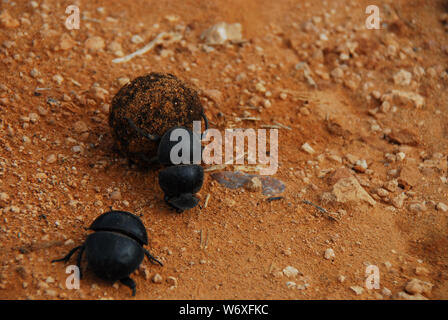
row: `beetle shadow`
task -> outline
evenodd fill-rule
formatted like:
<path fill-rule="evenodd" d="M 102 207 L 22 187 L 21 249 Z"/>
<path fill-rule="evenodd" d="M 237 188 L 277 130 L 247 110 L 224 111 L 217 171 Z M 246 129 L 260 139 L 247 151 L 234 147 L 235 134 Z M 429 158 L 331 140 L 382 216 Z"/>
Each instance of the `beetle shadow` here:
<path fill-rule="evenodd" d="M 118 291 L 125 290 L 124 294 L 128 293 L 130 297 L 132 297 L 130 289 L 121 284 L 119 280 L 114 282 L 102 279 L 96 276 L 93 271 L 89 270 L 85 262 L 82 267 L 83 271 L 82 278 L 80 281 L 80 288 L 83 288 L 83 281 L 85 286 L 90 285 L 90 294 L 96 295 L 97 294 L 102 296 L 106 289 L 112 288 L 115 283 L 119 283 L 119 287 Z"/>
<path fill-rule="evenodd" d="M 108 163 L 104 168 L 109 169 L 117 163 L 122 167 L 138 172 L 148 172 L 157 171 L 161 166 L 157 163 L 148 163 L 149 161 L 144 154 L 133 154 L 135 159 L 141 158 L 143 161 L 137 162 L 130 157 L 119 150 L 117 143 L 114 138 L 111 129 L 108 124 L 101 123 L 90 130 L 88 138 L 85 142 L 89 145 L 90 152 L 92 156 L 90 165 L 92 168 L 95 164 L 93 161 L 107 158 Z M 146 164 L 144 160 L 148 161 Z"/>
<path fill-rule="evenodd" d="M 139 208 L 144 209 L 151 204 L 158 209 L 153 211 L 153 215 L 162 217 L 168 215 L 178 215 L 182 213 L 168 205 L 164 199 L 164 192 L 160 187 L 158 181 L 158 172 L 163 166 L 157 163 L 153 163 L 144 167 L 141 163 L 136 163 L 129 159 L 128 155 L 124 155 L 118 150 L 116 142 L 113 136 L 112 131 L 107 122 L 102 122 L 91 128 L 85 143 L 89 145 L 89 167 L 93 169 L 98 169 L 100 174 L 111 175 L 118 175 L 124 178 L 126 174 L 124 171 L 133 172 L 138 174 L 132 174 L 133 183 L 129 183 L 130 188 L 127 191 L 134 194 L 140 194 L 140 198 L 149 198 L 146 204 L 144 204 Z M 200 206 L 197 207 L 200 211 Z"/>
<path fill-rule="evenodd" d="M 119 152 L 114 138 L 111 129 L 108 124 L 103 122 L 93 127 L 89 134 L 89 138 L 84 142 L 89 145 L 89 168 L 99 170 L 98 174 L 103 175 L 113 175 L 120 176 L 123 180 L 129 172 L 133 183 L 129 183 L 129 188 L 127 191 L 134 194 L 140 194 L 139 198 L 148 198 L 151 200 L 141 206 L 142 209 L 152 204 L 159 209 L 154 211 L 162 215 L 171 212 L 163 199 L 163 191 L 160 189 L 157 176 L 159 171 L 163 166 L 159 164 L 153 164 L 146 166 L 135 163 L 126 156 Z M 121 185 L 121 180 L 116 182 Z"/>

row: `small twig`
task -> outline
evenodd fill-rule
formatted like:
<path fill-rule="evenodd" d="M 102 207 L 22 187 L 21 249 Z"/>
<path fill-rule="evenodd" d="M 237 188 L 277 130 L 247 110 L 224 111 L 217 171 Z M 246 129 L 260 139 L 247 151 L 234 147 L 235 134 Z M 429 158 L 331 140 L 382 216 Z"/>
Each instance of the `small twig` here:
<path fill-rule="evenodd" d="M 81 84 L 75 80 L 74 79 L 70 79 L 73 84 L 78 87 L 81 87 Z"/>
<path fill-rule="evenodd" d="M 200 249 L 203 249 L 203 232 L 201 228 L 200 233 Z"/>
<path fill-rule="evenodd" d="M 43 242 L 32 244 L 28 244 L 13 248 L 19 250 L 20 253 L 26 254 L 35 251 L 43 249 L 51 248 L 52 247 L 65 245 L 63 241 L 45 241 L 47 242 Z"/>
<path fill-rule="evenodd" d="M 207 208 L 208 203 L 211 196 L 209 193 L 208 193 L 205 200 L 204 204 L 204 208 Z"/>
<path fill-rule="evenodd" d="M 272 261 L 269 268 L 268 273 L 271 274 L 274 268 L 274 260 L 272 260 Z"/>
<path fill-rule="evenodd" d="M 260 110 L 260 108 L 255 106 L 245 106 L 240 109 L 244 110 Z"/>
<path fill-rule="evenodd" d="M 261 125 L 261 128 L 278 129 L 282 129 L 282 127 L 278 125 L 274 125 L 266 124 L 265 125 Z"/>
<path fill-rule="evenodd" d="M 328 211 L 326 209 L 319 206 L 307 200 L 303 200 L 303 203 L 310 205 L 314 207 L 320 211 L 320 212 L 324 213 L 328 213 Z"/>
<path fill-rule="evenodd" d="M 284 197 L 280 196 L 278 197 L 270 197 L 266 200 L 269 202 L 280 200 L 284 199 Z"/>
<path fill-rule="evenodd" d="M 286 129 L 290 131 L 293 129 L 276 121 L 274 121 L 274 124 L 280 126 L 282 128 Z"/>
<path fill-rule="evenodd" d="M 262 167 L 261 167 L 258 165 L 252 165 L 254 166 L 246 165 L 235 165 L 233 166 L 234 170 L 238 171 L 249 172 L 259 172 Z"/>
<path fill-rule="evenodd" d="M 292 90 L 284 89 L 281 91 L 292 95 L 293 97 L 303 101 L 315 100 L 309 96 L 310 95 L 305 92 L 296 91 Z"/>
<path fill-rule="evenodd" d="M 245 155 L 246 157 L 247 152 L 245 152 L 241 154 L 240 152 L 239 156 L 235 159 L 234 160 L 232 155 L 232 157 L 229 161 L 225 162 L 225 165 L 231 165 L 238 162 L 239 160 L 244 159 Z"/>
<path fill-rule="evenodd" d="M 257 117 L 240 117 L 242 118 L 236 117 L 235 120 L 236 122 L 245 121 L 261 121 L 261 118 Z"/>
<path fill-rule="evenodd" d="M 204 249 L 207 249 L 208 247 L 209 232 L 208 230 L 207 232 L 207 236 L 206 237 Z"/>
<path fill-rule="evenodd" d="M 159 34 L 156 37 L 146 45 L 140 49 L 126 56 L 112 60 L 113 63 L 122 63 L 130 61 L 132 59 L 137 56 L 142 55 L 154 48 L 157 45 L 163 43 L 167 43 L 165 44 L 176 42 L 182 39 L 182 35 L 178 33 L 167 32 L 163 32 Z M 167 37 L 165 36 L 169 36 L 171 38 L 169 39 L 163 40 Z"/>
<path fill-rule="evenodd" d="M 213 171 L 220 170 L 224 169 L 226 166 L 225 164 L 221 164 L 219 165 L 213 165 L 205 169 L 204 168 L 204 172 L 209 172 Z"/>

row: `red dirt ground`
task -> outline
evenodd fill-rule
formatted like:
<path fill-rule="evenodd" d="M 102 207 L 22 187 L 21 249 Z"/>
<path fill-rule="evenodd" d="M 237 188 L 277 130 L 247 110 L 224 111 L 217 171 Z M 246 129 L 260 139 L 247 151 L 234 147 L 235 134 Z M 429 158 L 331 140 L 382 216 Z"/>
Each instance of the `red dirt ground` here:
<path fill-rule="evenodd" d="M 448 212 L 443 210 L 448 203 L 447 164 L 448 129 L 447 74 L 448 34 L 445 30 L 447 3 L 439 0 L 315 1 L 198 1 L 100 1 L 35 1 L 1 1 L 0 31 L 0 299 L 131 299 L 130 290 L 122 285 L 111 286 L 86 271 L 79 290 L 65 289 L 65 265 L 49 263 L 86 239 L 88 225 L 110 206 L 140 214 L 150 235 L 149 251 L 164 261 L 164 268 L 145 262 L 132 276 L 137 284 L 137 299 L 333 299 L 448 298 Z M 258 128 L 279 123 L 279 168 L 274 177 L 285 182 L 284 200 L 268 202 L 262 193 L 227 189 L 211 179 L 209 171 L 200 194 L 202 205 L 209 193 L 208 206 L 177 214 L 165 205 L 157 180 L 157 170 L 139 171 L 113 151 L 113 141 L 107 119 L 110 100 L 125 81 L 153 71 L 173 73 L 199 90 L 206 114 L 215 128 Z M 244 43 L 215 46 L 211 53 L 199 37 L 204 30 L 221 21 L 242 24 Z M 353 175 L 376 202 L 373 206 L 355 201 L 344 203 L 327 197 L 342 176 Z M 112 63 L 121 49 L 125 55 L 137 50 L 163 32 L 181 32 L 182 41 L 160 46 L 123 64 Z M 79 31 L 64 28 L 66 6 L 77 3 L 82 17 Z M 374 3 L 381 9 L 381 30 L 367 30 L 365 7 Z M 380 271 L 380 289 L 365 288 L 367 265 L 377 265 Z M 425 100 L 422 107 L 407 99 L 387 99 L 391 89 L 418 94 Z M 316 87 L 295 66 L 305 61 Z M 281 271 L 290 265 L 300 272 L 291 278 Z M 330 214 L 324 214 L 302 201 L 306 200 L 325 208 Z M 415 278 L 426 282 L 413 289 L 408 283 Z M 306 142 L 316 151 L 311 155 L 300 148 Z M 399 183 L 391 192 L 381 187 L 387 183 Z M 101 37 L 98 49 L 92 48 L 92 37 Z M 325 259 L 326 249 L 334 249 L 334 257 Z M 138 34 L 144 42 L 132 43 L 131 38 Z M 258 121 L 237 120 L 243 117 L 258 117 Z M 355 160 L 366 160 L 367 170 L 361 164 Z"/>

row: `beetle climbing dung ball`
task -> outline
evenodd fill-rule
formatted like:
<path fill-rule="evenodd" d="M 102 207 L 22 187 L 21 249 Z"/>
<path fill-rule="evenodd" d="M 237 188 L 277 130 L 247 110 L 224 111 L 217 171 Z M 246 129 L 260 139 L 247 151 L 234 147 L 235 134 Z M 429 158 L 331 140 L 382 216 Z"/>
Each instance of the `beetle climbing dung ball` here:
<path fill-rule="evenodd" d="M 152 163 L 157 154 L 158 142 L 165 132 L 174 127 L 182 126 L 192 130 L 194 121 L 201 121 L 203 114 L 203 109 L 197 92 L 172 74 L 152 73 L 137 78 L 120 89 L 112 101 L 109 121 L 118 150 L 137 163 L 144 164 Z"/>

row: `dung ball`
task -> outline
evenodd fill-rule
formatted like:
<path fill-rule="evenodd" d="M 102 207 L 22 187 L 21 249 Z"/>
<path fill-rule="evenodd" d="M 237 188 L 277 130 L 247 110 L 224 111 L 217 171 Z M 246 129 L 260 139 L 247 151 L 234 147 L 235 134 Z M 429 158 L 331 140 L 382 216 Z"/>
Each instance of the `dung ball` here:
<path fill-rule="evenodd" d="M 203 109 L 197 92 L 192 88 L 172 74 L 156 73 L 152 73 L 137 78 L 122 87 L 112 100 L 110 112 L 109 121 L 118 151 L 122 154 L 127 156 L 135 163 L 144 165 L 150 163 L 152 158 L 157 155 L 158 141 L 147 137 L 160 137 L 171 128 L 177 126 L 182 126 L 192 130 L 194 121 L 201 121 Z"/>

